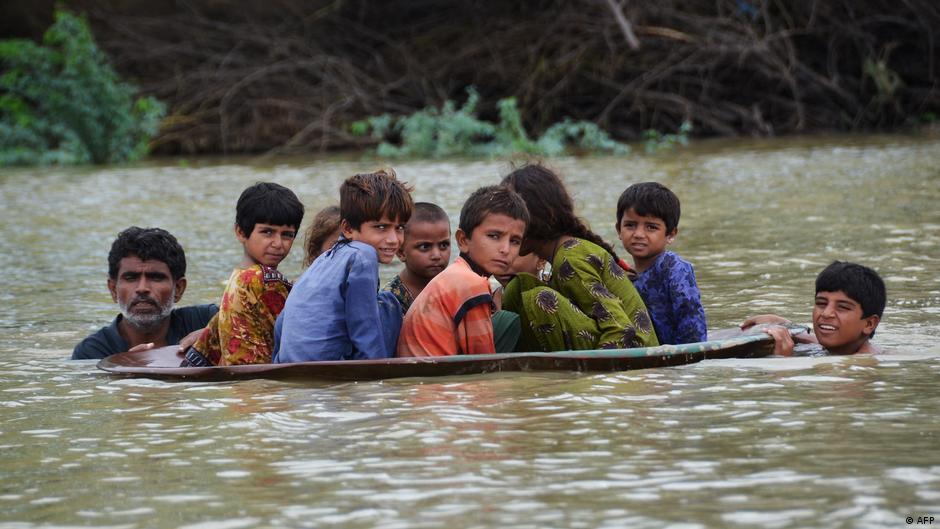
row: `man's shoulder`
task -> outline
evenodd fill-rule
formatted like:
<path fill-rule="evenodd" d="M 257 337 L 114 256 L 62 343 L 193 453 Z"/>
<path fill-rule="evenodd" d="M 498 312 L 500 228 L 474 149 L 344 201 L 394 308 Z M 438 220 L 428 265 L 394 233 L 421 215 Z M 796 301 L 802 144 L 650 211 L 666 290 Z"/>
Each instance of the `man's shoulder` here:
<path fill-rule="evenodd" d="M 186 320 L 205 320 L 205 324 L 220 310 L 217 304 L 201 304 L 175 308 L 171 313 L 171 318 Z"/>
<path fill-rule="evenodd" d="M 110 324 L 101 328 L 80 341 L 75 347 L 72 354 L 71 359 L 75 360 L 96 359 L 100 359 L 122 351 L 126 349 L 126 345 L 123 339 L 117 331 L 116 327 L 119 316 Z"/>

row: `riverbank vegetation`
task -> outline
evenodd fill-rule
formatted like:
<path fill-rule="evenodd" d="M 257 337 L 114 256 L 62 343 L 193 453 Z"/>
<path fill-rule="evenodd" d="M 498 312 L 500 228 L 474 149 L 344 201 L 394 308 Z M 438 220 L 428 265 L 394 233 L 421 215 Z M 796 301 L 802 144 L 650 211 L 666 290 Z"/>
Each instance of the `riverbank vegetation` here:
<path fill-rule="evenodd" d="M 55 23 L 45 32 L 42 46 L 25 39 L 0 40 L 0 63 L 3 69 L 0 78 L 0 165 L 40 164 L 109 163 L 135 160 L 147 153 L 147 142 L 155 134 L 164 111 L 163 106 L 153 97 L 134 98 L 135 89 L 121 81 L 97 46 L 84 20 L 64 11 L 57 13 Z"/>
<path fill-rule="evenodd" d="M 466 102 L 466 87 L 477 87 L 473 118 L 505 131 L 504 107 L 513 101 L 526 142 L 522 151 L 538 145 L 555 124 L 589 123 L 619 142 L 681 138 L 683 122 L 699 136 L 764 136 L 825 131 L 903 130 L 940 113 L 940 4 L 933 0 L 793 0 L 737 0 L 634 2 L 591 0 L 508 2 L 393 2 L 272 0 L 261 4 L 221 0 L 205 3 L 84 0 L 69 5 L 86 12 L 98 39 L 119 72 L 170 107 L 153 146 L 161 153 L 291 153 L 385 145 L 386 153 L 424 152 L 406 139 L 411 122 L 434 120 L 442 128 L 441 115 L 467 120 Z M 430 151 L 441 155 L 460 142 L 488 143 L 456 134 Z M 573 135 L 589 136 L 587 128 Z"/>

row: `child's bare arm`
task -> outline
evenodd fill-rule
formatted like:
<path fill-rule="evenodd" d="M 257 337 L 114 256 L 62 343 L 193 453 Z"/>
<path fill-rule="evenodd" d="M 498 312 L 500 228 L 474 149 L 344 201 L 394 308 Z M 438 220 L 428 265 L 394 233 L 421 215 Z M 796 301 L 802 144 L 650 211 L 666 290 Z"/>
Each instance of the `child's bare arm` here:
<path fill-rule="evenodd" d="M 792 356 L 794 348 L 794 342 L 792 337 L 788 328 L 774 325 L 763 329 L 764 332 L 771 336 L 774 340 L 774 347 L 773 354 L 777 356 Z"/>
<path fill-rule="evenodd" d="M 772 324 L 787 325 L 792 323 L 790 320 L 774 314 L 763 314 L 759 315 L 753 316 L 746 318 L 739 327 L 744 330 L 760 324 Z"/>

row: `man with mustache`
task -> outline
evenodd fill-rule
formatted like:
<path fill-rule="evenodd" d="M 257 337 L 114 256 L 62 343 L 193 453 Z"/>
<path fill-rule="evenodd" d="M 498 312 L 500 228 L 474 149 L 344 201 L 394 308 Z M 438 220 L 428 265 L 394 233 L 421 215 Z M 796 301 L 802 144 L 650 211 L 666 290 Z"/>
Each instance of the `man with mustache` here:
<path fill-rule="evenodd" d="M 122 231 L 112 245 L 108 258 L 109 270 L 108 287 L 114 302 L 118 304 L 121 312 L 110 324 L 82 340 L 73 351 L 71 359 L 99 359 L 119 352 L 174 345 L 182 342 L 188 346 L 194 342 L 198 332 L 202 330 L 218 309 L 215 304 L 173 308 L 181 298 L 188 282 L 185 277 L 186 263 L 184 251 L 174 236 L 161 228 L 141 228 L 134 226 Z"/>

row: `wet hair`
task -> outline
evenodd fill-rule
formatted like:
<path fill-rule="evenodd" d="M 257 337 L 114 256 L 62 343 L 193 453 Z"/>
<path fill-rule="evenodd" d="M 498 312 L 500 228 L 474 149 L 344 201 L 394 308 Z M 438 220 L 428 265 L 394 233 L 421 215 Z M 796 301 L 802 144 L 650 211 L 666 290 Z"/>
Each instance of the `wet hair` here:
<path fill-rule="evenodd" d="M 143 228 L 132 226 L 120 232 L 112 244 L 108 257 L 108 273 L 111 280 L 116 280 L 119 272 L 120 263 L 123 258 L 130 256 L 135 256 L 144 261 L 150 260 L 163 262 L 167 265 L 173 280 L 175 281 L 185 276 L 186 268 L 186 262 L 184 250 L 173 235 L 160 228 Z"/>
<path fill-rule="evenodd" d="M 620 232 L 620 226 L 624 213 L 632 208 L 640 216 L 649 216 L 656 217 L 664 221 L 667 235 L 677 228 L 680 217 L 680 202 L 677 196 L 668 188 L 657 182 L 644 182 L 631 185 L 622 193 L 618 200 L 617 205 L 616 231 Z"/>
<path fill-rule="evenodd" d="M 816 293 L 842 291 L 849 297 L 861 305 L 862 317 L 866 318 L 872 315 L 882 316 L 886 302 L 886 289 L 883 281 L 876 271 L 866 266 L 848 262 L 834 261 L 819 273 L 815 283 Z"/>
<path fill-rule="evenodd" d="M 340 215 L 352 229 L 359 230 L 363 222 L 376 221 L 386 216 L 403 224 L 409 221 L 414 207 L 411 195 L 412 188 L 405 183 L 398 181 L 394 170 L 387 169 L 369 173 L 357 174 L 345 180 L 340 188 Z"/>
<path fill-rule="evenodd" d="M 415 223 L 423 222 L 428 223 L 447 222 L 449 225 L 449 218 L 444 210 L 439 206 L 435 204 L 427 202 L 415 202 L 413 214 L 408 223 L 409 225 Z M 404 229 L 408 230 L 408 224 Z"/>
<path fill-rule="evenodd" d="M 482 187 L 473 192 L 465 202 L 461 210 L 459 221 L 459 228 L 468 238 L 472 237 L 472 231 L 483 222 L 487 215 L 494 214 L 502 214 L 513 219 L 522 221 L 528 226 L 530 219 L 529 212 L 525 202 L 521 196 L 504 185 Z"/>
<path fill-rule="evenodd" d="M 256 224 L 261 223 L 279 226 L 290 226 L 299 229 L 304 213 L 304 206 L 293 192 L 287 188 L 275 183 L 259 182 L 243 190 L 237 202 L 235 222 L 245 237 L 250 237 Z"/>
<path fill-rule="evenodd" d="M 333 205 L 323 209 L 316 214 L 311 224 L 306 231 L 305 246 L 305 254 L 303 265 L 305 267 L 309 266 L 320 255 L 323 244 L 327 238 L 338 230 L 340 223 L 340 210 L 339 206 Z"/>
<path fill-rule="evenodd" d="M 555 173 L 541 164 L 530 164 L 514 170 L 503 179 L 502 184 L 508 186 L 523 198 L 532 216 L 526 234 L 526 238 L 547 241 L 566 235 L 587 240 L 599 245 L 612 255 L 615 260 L 619 258 L 611 246 L 587 227 L 585 223 L 574 214 L 573 202 L 563 183 Z"/>

